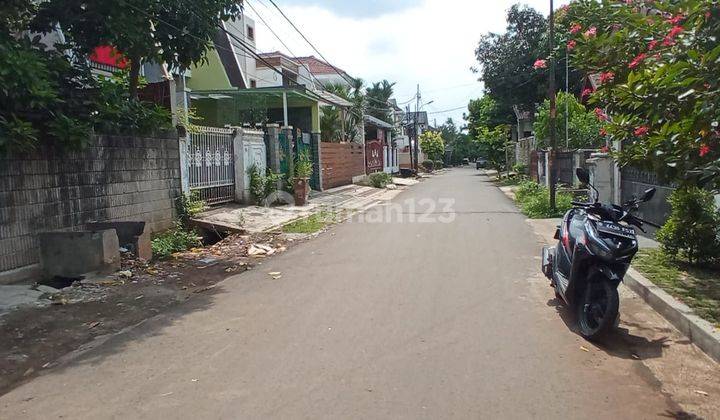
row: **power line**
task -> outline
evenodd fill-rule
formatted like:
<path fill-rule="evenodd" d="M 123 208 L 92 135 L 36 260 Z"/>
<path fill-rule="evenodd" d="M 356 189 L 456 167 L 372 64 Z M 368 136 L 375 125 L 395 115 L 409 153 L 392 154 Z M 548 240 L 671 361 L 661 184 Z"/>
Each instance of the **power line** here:
<path fill-rule="evenodd" d="M 345 80 L 352 85 L 352 80 L 348 80 L 349 76 L 341 72 L 334 66 L 330 62 L 299 29 L 287 16 L 277 4 L 274 0 L 269 0 L 270 2 L 279 12 L 285 19 L 306 42 L 312 47 L 315 52 L 319 54 L 322 59 L 341 77 Z"/>

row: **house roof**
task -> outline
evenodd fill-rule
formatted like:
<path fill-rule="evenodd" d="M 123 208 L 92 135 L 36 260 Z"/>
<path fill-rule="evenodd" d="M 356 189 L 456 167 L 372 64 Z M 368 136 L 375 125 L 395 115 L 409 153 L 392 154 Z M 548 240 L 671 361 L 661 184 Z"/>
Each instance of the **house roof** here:
<path fill-rule="evenodd" d="M 392 129 L 393 125 L 379 119 L 370 115 L 366 115 L 364 116 L 365 122 L 369 125 L 374 126 L 380 128 L 388 129 Z"/>
<path fill-rule="evenodd" d="M 339 68 L 335 67 L 324 61 L 319 59 L 314 56 L 307 56 L 305 57 L 295 57 L 294 59 L 298 62 L 304 65 L 309 69 L 312 74 L 317 75 L 327 75 L 341 73 L 347 76 L 347 72 Z"/>

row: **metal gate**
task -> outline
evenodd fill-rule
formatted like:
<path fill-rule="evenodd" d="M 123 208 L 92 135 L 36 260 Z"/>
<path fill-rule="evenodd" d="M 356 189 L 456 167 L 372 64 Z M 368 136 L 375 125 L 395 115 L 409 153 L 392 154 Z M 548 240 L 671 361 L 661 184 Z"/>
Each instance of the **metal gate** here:
<path fill-rule="evenodd" d="M 210 127 L 200 127 L 197 131 L 189 134 L 188 151 L 189 176 L 190 190 L 199 194 L 199 198 L 211 205 L 233 201 L 235 192 L 235 172 L 233 152 L 233 129 Z"/>

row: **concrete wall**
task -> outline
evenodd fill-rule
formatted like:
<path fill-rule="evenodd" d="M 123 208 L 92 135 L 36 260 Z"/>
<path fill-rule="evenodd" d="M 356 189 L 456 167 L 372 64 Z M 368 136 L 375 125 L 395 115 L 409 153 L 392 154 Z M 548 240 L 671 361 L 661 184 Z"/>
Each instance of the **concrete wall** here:
<path fill-rule="evenodd" d="M 365 165 L 363 149 L 362 145 L 354 143 L 330 143 L 320 142 L 320 158 L 322 169 L 322 179 L 323 189 L 327 189 L 344 185 L 351 184 L 354 177 L 365 175 Z"/>
<path fill-rule="evenodd" d="M 7 272 L 38 264 L 39 259 L 38 233 L 43 231 L 80 229 L 86 223 L 93 221 L 145 221 L 152 232 L 171 226 L 174 215 L 174 200 L 180 193 L 180 170 L 178 137 L 174 134 L 161 138 L 144 138 L 113 136 L 97 136 L 86 149 L 78 152 L 65 152 L 43 150 L 29 154 L 15 155 L 0 158 L 0 282 L 10 277 L 17 277 L 18 271 Z"/>

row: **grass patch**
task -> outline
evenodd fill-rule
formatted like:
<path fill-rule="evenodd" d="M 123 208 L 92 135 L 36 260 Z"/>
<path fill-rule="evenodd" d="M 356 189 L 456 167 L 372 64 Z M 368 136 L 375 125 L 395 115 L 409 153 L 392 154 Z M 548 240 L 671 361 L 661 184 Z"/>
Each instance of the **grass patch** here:
<path fill-rule="evenodd" d="M 679 261 L 675 261 L 670 258 L 660 249 L 646 249 L 639 252 L 633 262 L 633 266 L 655 284 L 693 309 L 697 315 L 716 325 L 720 325 L 720 271 L 716 268 L 698 268 Z"/>
<path fill-rule="evenodd" d="M 524 180 L 519 183 L 518 187 L 515 191 L 516 202 L 523 214 L 532 219 L 541 219 L 562 217 L 564 213 L 572 207 L 571 202 L 574 198 L 571 194 L 564 192 L 557 192 L 556 197 L 556 210 L 550 208 L 549 190 L 544 186 L 532 181 Z"/>
<path fill-rule="evenodd" d="M 323 211 L 295 221 L 284 226 L 283 227 L 283 232 L 288 233 L 307 234 L 314 233 L 323 229 L 327 226 L 333 223 L 335 214 L 327 211 Z"/>

